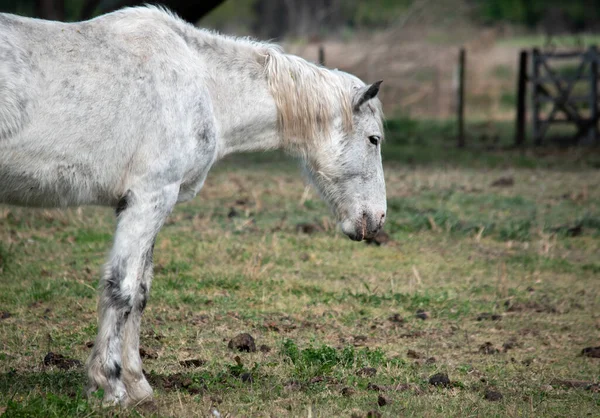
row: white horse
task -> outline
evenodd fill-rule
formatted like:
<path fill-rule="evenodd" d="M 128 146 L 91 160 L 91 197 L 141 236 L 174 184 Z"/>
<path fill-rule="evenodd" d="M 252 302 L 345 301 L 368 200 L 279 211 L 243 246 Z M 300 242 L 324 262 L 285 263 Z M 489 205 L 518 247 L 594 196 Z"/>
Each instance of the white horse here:
<path fill-rule="evenodd" d="M 100 289 L 98 334 L 87 365 L 90 392 L 103 387 L 106 401 L 127 405 L 150 399 L 153 391 L 144 376 L 139 351 L 139 329 L 152 278 L 152 257 L 155 238 L 175 203 L 192 199 L 200 190 L 213 163 L 233 152 L 281 148 L 301 158 L 314 185 L 331 207 L 345 234 L 357 241 L 374 235 L 382 227 L 386 212 L 386 194 L 379 147 L 383 136 L 381 105 L 377 97 L 380 82 L 369 85 L 344 72 L 322 68 L 297 57 L 285 54 L 272 44 L 227 37 L 193 27 L 164 10 L 151 7 L 123 9 L 82 23 L 60 23 L 0 14 L 0 203 L 37 207 L 61 207 L 81 205 L 102 205 L 116 207 L 118 225 Z"/>

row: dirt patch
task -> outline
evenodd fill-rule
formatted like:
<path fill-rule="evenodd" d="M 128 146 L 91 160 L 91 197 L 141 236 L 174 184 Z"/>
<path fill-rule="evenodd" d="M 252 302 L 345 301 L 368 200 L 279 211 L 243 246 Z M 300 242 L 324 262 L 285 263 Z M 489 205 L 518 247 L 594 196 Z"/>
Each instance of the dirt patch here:
<path fill-rule="evenodd" d="M 254 338 L 250 334 L 246 333 L 241 333 L 228 342 L 228 348 L 236 351 L 247 352 L 256 352 L 256 347 Z"/>
<path fill-rule="evenodd" d="M 344 387 L 340 392 L 342 396 L 347 397 L 351 397 L 357 392 L 352 388 L 348 387 Z"/>
<path fill-rule="evenodd" d="M 425 320 L 429 318 L 430 316 L 431 315 L 427 312 L 421 309 L 417 310 L 415 315 L 418 319 Z"/>
<path fill-rule="evenodd" d="M 534 311 L 538 313 L 557 313 L 558 311 L 555 306 L 547 303 L 542 303 L 534 301 L 530 301 L 522 303 L 521 302 L 505 301 L 506 312 L 513 312 Z"/>
<path fill-rule="evenodd" d="M 296 226 L 296 231 L 299 232 L 310 235 L 322 231 L 322 227 L 320 225 L 313 223 L 298 223 Z"/>
<path fill-rule="evenodd" d="M 231 207 L 227 215 L 228 218 L 230 219 L 235 217 L 239 217 L 240 215 L 240 214 L 235 208 Z"/>
<path fill-rule="evenodd" d="M 364 335 L 355 335 L 357 336 L 353 336 L 353 345 L 357 347 L 365 346 L 367 341 L 368 337 Z"/>
<path fill-rule="evenodd" d="M 498 314 L 494 314 L 487 312 L 482 312 L 484 313 L 480 313 L 477 317 L 477 321 L 491 320 L 492 321 L 500 321 L 502 318 L 502 316 Z"/>
<path fill-rule="evenodd" d="M 82 367 L 82 363 L 78 360 L 69 358 L 57 353 L 50 352 L 43 358 L 43 364 L 46 366 L 54 366 L 62 370 L 69 370 L 69 369 Z"/>
<path fill-rule="evenodd" d="M 521 346 L 521 345 L 514 336 L 509 339 L 503 344 L 503 348 L 504 352 L 507 352 L 508 350 L 516 348 Z"/>
<path fill-rule="evenodd" d="M 573 380 L 553 379 L 549 384 L 554 387 L 559 387 L 571 389 L 572 388 L 579 389 L 592 390 L 597 389 L 600 385 L 594 382 L 577 380 Z"/>
<path fill-rule="evenodd" d="M 156 350 L 149 349 L 141 347 L 139 349 L 140 357 L 144 359 L 156 359 L 158 358 L 158 354 Z"/>
<path fill-rule="evenodd" d="M 271 351 L 271 347 L 270 347 L 267 345 L 263 344 L 259 346 L 259 351 L 261 351 L 263 353 L 269 353 Z"/>
<path fill-rule="evenodd" d="M 400 326 L 404 325 L 405 321 L 400 314 L 396 313 L 395 313 L 388 318 L 389 321 L 396 325 L 400 325 Z"/>
<path fill-rule="evenodd" d="M 243 372 L 245 373 L 241 373 L 239 377 L 243 381 L 241 382 L 252 383 L 254 382 L 254 379 L 251 373 L 247 372 Z"/>
<path fill-rule="evenodd" d="M 186 368 L 195 368 L 200 367 L 208 363 L 204 360 L 200 359 L 189 359 L 187 360 L 183 360 L 179 362 L 180 365 Z"/>
<path fill-rule="evenodd" d="M 499 401 L 503 399 L 503 395 L 500 392 L 492 390 L 486 390 L 485 394 L 484 395 L 484 399 L 493 402 Z"/>
<path fill-rule="evenodd" d="M 378 246 L 385 245 L 393 241 L 392 240 L 391 238 L 385 231 L 381 230 L 374 236 L 374 237 L 365 239 L 365 243 L 369 245 L 369 244 Z"/>
<path fill-rule="evenodd" d="M 6 311 L 0 311 L 0 319 L 7 319 L 11 317 L 12 316 L 10 312 Z"/>
<path fill-rule="evenodd" d="M 496 354 L 500 352 L 499 350 L 495 348 L 491 342 L 486 342 L 480 346 L 478 351 L 482 354 L 490 355 L 492 354 Z"/>
<path fill-rule="evenodd" d="M 429 384 L 440 387 L 446 387 L 450 386 L 450 380 L 447 374 L 445 373 L 439 373 L 432 375 L 429 379 Z"/>
<path fill-rule="evenodd" d="M 196 382 L 190 377 L 181 373 L 177 373 L 170 375 L 160 375 L 152 373 L 146 376 L 151 385 L 162 388 L 164 390 L 185 390 L 192 394 L 197 394 L 207 388 L 203 382 Z"/>
<path fill-rule="evenodd" d="M 365 367 L 357 371 L 357 375 L 367 377 L 372 377 L 376 375 L 377 374 L 377 370 L 375 368 L 369 367 Z"/>
<path fill-rule="evenodd" d="M 368 390 L 377 391 L 381 391 L 386 390 L 384 387 L 376 384 L 370 383 L 368 383 L 367 388 Z"/>
<path fill-rule="evenodd" d="M 390 403 L 389 399 L 380 394 L 379 396 L 378 394 L 378 398 L 377 402 L 380 407 L 382 407 L 389 404 Z"/>
<path fill-rule="evenodd" d="M 407 357 L 413 359 L 419 359 L 423 358 L 423 356 L 422 354 L 415 351 L 416 350 L 409 349 L 407 352 Z"/>
<path fill-rule="evenodd" d="M 596 347 L 589 347 L 582 349 L 581 355 L 585 357 L 598 358 L 600 358 L 600 346 Z"/>
<path fill-rule="evenodd" d="M 400 335 L 400 338 L 419 338 L 424 336 L 425 334 L 425 332 L 418 330 L 414 330 L 416 331 L 412 331 Z"/>
<path fill-rule="evenodd" d="M 509 187 L 514 186 L 515 182 L 513 177 L 512 176 L 509 176 L 505 177 L 501 177 L 497 179 L 491 183 L 491 187 Z"/>

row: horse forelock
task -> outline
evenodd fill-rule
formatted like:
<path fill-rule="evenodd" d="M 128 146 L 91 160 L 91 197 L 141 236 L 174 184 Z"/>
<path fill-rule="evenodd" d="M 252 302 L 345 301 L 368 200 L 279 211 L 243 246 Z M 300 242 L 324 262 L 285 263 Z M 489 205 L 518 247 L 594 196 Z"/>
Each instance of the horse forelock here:
<path fill-rule="evenodd" d="M 266 55 L 265 68 L 270 92 L 276 103 L 278 114 L 278 124 L 286 147 L 307 150 L 319 143 L 319 141 L 331 135 L 336 117 L 341 116 L 342 128 L 346 131 L 352 131 L 352 120 L 351 89 L 348 81 L 335 72 L 318 66 L 292 55 L 287 55 L 273 49 L 266 49 Z"/>

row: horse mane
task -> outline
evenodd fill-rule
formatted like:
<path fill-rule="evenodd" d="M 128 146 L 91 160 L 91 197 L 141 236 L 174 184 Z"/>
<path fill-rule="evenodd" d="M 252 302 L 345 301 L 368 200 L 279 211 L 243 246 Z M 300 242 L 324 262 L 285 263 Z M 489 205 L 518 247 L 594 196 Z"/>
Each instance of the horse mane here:
<path fill-rule="evenodd" d="M 311 63 L 299 57 L 285 54 L 274 48 L 268 48 L 266 52 L 265 69 L 270 92 L 274 99 L 278 110 L 278 122 L 285 146 L 289 148 L 303 149 L 314 144 L 321 138 L 330 136 L 335 117 L 341 114 L 342 126 L 345 131 L 352 131 L 352 116 L 351 87 L 349 81 L 335 72 Z"/>
<path fill-rule="evenodd" d="M 306 150 L 323 138 L 327 138 L 333 131 L 333 124 L 337 115 L 341 115 L 343 129 L 348 132 L 352 130 L 352 80 L 336 70 L 330 70 L 307 61 L 297 56 L 285 54 L 279 45 L 254 40 L 248 37 L 238 37 L 225 35 L 209 30 L 198 28 L 180 19 L 176 14 L 161 6 L 147 5 L 142 7 L 126 8 L 114 13 L 136 13 L 179 23 L 178 27 L 193 30 L 194 36 L 189 38 L 199 47 L 204 47 L 205 51 L 219 51 L 220 56 L 229 55 L 239 67 L 240 71 L 266 77 L 270 93 L 275 100 L 278 116 L 278 125 L 285 147 L 289 149 Z M 255 68 L 252 63 L 258 64 Z"/>

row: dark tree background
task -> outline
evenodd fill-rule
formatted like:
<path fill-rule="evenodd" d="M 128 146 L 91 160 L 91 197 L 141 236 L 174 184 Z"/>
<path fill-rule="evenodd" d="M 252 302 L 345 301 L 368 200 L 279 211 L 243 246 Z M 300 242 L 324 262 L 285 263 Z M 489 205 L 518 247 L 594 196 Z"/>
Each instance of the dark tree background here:
<path fill-rule="evenodd" d="M 424 4 L 425 14 L 435 14 L 440 5 L 434 0 L 160 0 L 156 1 L 116 0 L 0 0 L 0 11 L 63 21 L 83 20 L 124 7 L 152 3 L 164 5 L 189 22 L 196 23 L 210 12 L 217 9 L 209 18 L 211 26 L 230 32 L 240 28 L 242 33 L 252 33 L 262 38 L 280 38 L 284 36 L 301 37 L 311 37 L 346 29 L 368 29 L 393 26 L 407 12 L 419 2 Z M 486 24 L 493 24 L 506 22 L 553 34 L 578 32 L 600 28 L 600 0 L 454 0 L 456 5 L 468 5 L 472 11 L 471 17 L 474 21 Z M 453 0 L 445 0 L 445 4 Z"/>
<path fill-rule="evenodd" d="M 163 0 L 158 2 L 127 0 L 24 0 L 0 0 L 0 11 L 8 12 L 54 20 L 71 21 L 88 19 L 96 15 L 112 11 L 127 6 L 141 5 L 150 3 L 161 4 L 176 12 L 181 17 L 190 22 L 195 23 L 209 12 L 222 3 L 225 0 L 207 0 L 197 1 L 175 0 Z"/>

